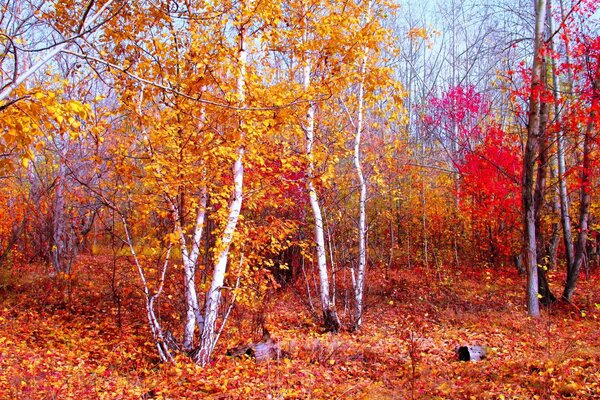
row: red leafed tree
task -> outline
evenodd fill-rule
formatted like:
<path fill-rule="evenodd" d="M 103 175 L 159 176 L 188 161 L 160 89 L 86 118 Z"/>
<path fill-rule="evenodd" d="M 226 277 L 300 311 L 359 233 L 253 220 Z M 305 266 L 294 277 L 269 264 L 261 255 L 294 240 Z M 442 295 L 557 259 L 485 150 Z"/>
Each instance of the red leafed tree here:
<path fill-rule="evenodd" d="M 490 114 L 490 102 L 472 86 L 464 86 L 458 85 L 447 90 L 439 97 L 432 97 L 429 102 L 428 113 L 425 117 L 425 123 L 429 132 L 436 136 L 445 149 L 455 167 L 463 159 L 465 155 L 471 153 L 475 147 L 483 138 L 484 134 L 481 122 Z"/>
<path fill-rule="evenodd" d="M 519 186 L 519 177 L 521 173 L 521 166 L 519 162 L 519 151 L 514 140 L 510 140 L 502 129 L 497 125 L 491 125 L 480 131 L 482 141 L 470 152 L 464 155 L 464 160 L 457 165 L 460 173 L 460 183 L 457 195 L 460 200 L 460 210 L 470 226 L 469 232 L 473 245 L 476 259 L 494 264 L 507 261 L 510 256 L 518 252 L 519 244 L 520 205 Z"/>
<path fill-rule="evenodd" d="M 575 251 L 573 262 L 567 264 L 567 277 L 562 297 L 567 301 L 571 301 L 586 254 L 587 242 L 590 228 L 589 224 L 592 182 L 597 164 L 595 154 L 598 137 L 598 116 L 600 112 L 600 37 L 592 37 L 585 35 L 580 35 L 577 39 L 571 64 L 568 67 L 575 77 L 574 82 L 574 91 L 578 95 L 573 101 L 569 103 L 571 107 L 564 121 L 564 130 L 568 132 L 578 132 L 583 136 L 578 181 L 579 191 L 579 221 L 574 245 Z"/>
<path fill-rule="evenodd" d="M 521 170 L 517 141 L 507 136 L 500 126 L 492 121 L 492 110 L 490 101 L 472 86 L 459 86 L 450 88 L 438 97 L 432 97 L 429 102 L 428 112 L 424 120 L 429 132 L 442 144 L 449 162 L 457 173 L 456 192 L 458 218 L 463 221 L 466 242 L 462 246 L 471 253 L 472 260 L 494 264 L 503 263 L 512 255 L 518 253 L 520 210 L 519 181 Z"/>

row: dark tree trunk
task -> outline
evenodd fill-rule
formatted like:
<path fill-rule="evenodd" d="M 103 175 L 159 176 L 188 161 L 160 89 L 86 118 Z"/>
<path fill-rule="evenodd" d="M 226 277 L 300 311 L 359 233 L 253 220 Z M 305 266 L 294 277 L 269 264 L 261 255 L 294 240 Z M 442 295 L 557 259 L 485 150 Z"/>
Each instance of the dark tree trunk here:
<path fill-rule="evenodd" d="M 526 271 L 524 266 L 523 263 L 523 256 L 522 254 L 518 254 L 513 256 L 513 260 L 515 267 L 520 275 L 525 275 Z"/>
<path fill-rule="evenodd" d="M 535 211 L 534 188 L 535 162 L 539 145 L 540 131 L 540 93 L 543 88 L 542 74 L 543 70 L 541 48 L 543 43 L 546 8 L 546 0 L 537 0 L 535 10 L 536 19 L 535 24 L 534 55 L 529 103 L 529 114 L 527 132 L 527 138 L 524 152 L 522 190 L 523 218 L 523 251 L 525 256 L 527 276 L 527 288 L 526 293 L 528 314 L 534 317 L 539 317 L 538 280 L 537 253 L 536 246 Z"/>
<path fill-rule="evenodd" d="M 581 173 L 580 205 L 579 212 L 579 227 L 576 241 L 574 262 L 571 267 L 567 271 L 567 277 L 563 294 L 563 299 L 570 302 L 574 293 L 584 259 L 586 255 L 586 247 L 588 230 L 591 183 L 591 155 L 592 133 L 595 129 L 596 108 L 599 100 L 598 91 L 600 84 L 600 77 L 594 84 L 595 89 L 591 115 L 584 134 L 583 153 L 583 167 Z"/>
<path fill-rule="evenodd" d="M 535 183 L 534 199 L 535 219 L 536 241 L 536 256 L 538 268 L 538 290 L 540 301 L 543 305 L 548 305 L 552 303 L 556 300 L 555 296 L 551 293 L 546 275 L 546 271 L 549 267 L 550 263 L 550 255 L 547 251 L 547 249 L 542 221 L 545 209 L 546 184 L 548 171 L 549 160 L 548 151 L 549 147 L 547 131 L 547 125 L 549 108 L 547 103 L 541 103 L 540 108 L 539 131 L 539 154 L 537 172 L 537 177 Z M 546 71 L 546 63 L 543 63 L 542 71 Z"/>
<path fill-rule="evenodd" d="M 335 311 L 330 309 L 331 310 L 325 310 L 323 313 L 324 323 L 324 327 L 325 331 L 329 332 L 333 332 L 335 333 L 339 331 L 340 327 L 340 323 L 336 312 Z"/>
<path fill-rule="evenodd" d="M 546 306 L 550 305 L 556 301 L 556 297 L 552 293 L 549 287 L 549 284 L 547 278 L 546 271 L 544 268 L 538 267 L 538 290 L 540 297 L 540 303 Z"/>

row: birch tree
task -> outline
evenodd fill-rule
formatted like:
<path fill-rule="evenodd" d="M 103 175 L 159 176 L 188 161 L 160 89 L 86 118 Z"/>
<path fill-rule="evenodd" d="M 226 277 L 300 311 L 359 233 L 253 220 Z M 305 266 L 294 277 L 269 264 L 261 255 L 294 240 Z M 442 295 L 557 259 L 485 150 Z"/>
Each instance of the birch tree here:
<path fill-rule="evenodd" d="M 542 78 L 543 62 L 541 51 L 544 41 L 546 6 L 546 0 L 535 0 L 535 25 L 533 61 L 529 102 L 529 109 L 527 135 L 523 164 L 522 200 L 523 204 L 523 242 L 527 275 L 527 289 L 526 293 L 528 314 L 534 317 L 539 317 L 538 280 L 536 241 L 534 184 L 535 164 L 540 142 L 541 129 L 540 125 L 541 113 L 540 108 L 541 104 L 540 95 L 543 84 Z"/>
<path fill-rule="evenodd" d="M 558 189 L 563 237 L 567 270 L 572 268 L 574 257 L 574 252 L 570 212 L 570 201 L 567 190 L 566 166 L 565 155 L 565 133 L 563 129 L 556 129 L 557 165 L 557 169 Z M 561 114 L 562 92 L 561 88 L 563 84 L 560 73 L 557 66 L 556 57 L 551 57 L 551 66 L 553 91 L 555 98 L 555 105 L 554 109 L 555 117 L 560 121 L 564 118 Z M 556 38 L 554 37 L 549 43 L 554 53 L 556 50 Z M 549 31 L 553 33 L 554 29 L 553 19 L 550 15 L 549 22 Z M 570 46 L 565 42 L 566 48 L 567 66 L 569 63 L 569 58 Z M 567 93 L 567 97 L 565 103 L 567 109 L 568 107 L 570 93 Z M 549 0 L 549 9 L 553 11 L 553 3 Z M 564 19 L 564 12 L 561 0 L 561 14 Z M 572 74 L 567 72 L 569 81 L 572 81 Z"/>
<path fill-rule="evenodd" d="M 360 195 L 359 201 L 358 242 L 358 250 L 359 258 L 356 273 L 353 272 L 353 281 L 356 305 L 354 328 L 359 329 L 362 323 L 363 301 L 367 257 L 366 240 L 366 212 L 367 188 L 361 164 L 361 153 L 360 149 L 364 120 L 364 84 L 367 60 L 368 57 L 366 53 L 361 60 L 359 75 L 358 100 L 358 109 L 356 119 L 356 131 L 354 145 L 354 164 L 359 185 Z M 367 15 L 370 16 L 371 1 L 367 7 Z"/>
<path fill-rule="evenodd" d="M 548 0 L 548 10 L 560 18 L 560 26 L 555 29 L 552 15 L 548 16 L 548 29 L 550 33 L 550 49 L 551 75 L 555 105 L 554 107 L 555 117 L 559 123 L 556 131 L 558 194 L 565 251 L 567 277 L 562 297 L 565 301 L 571 301 L 582 265 L 586 262 L 591 200 L 592 164 L 593 133 L 596 129 L 595 124 L 598 90 L 596 66 L 590 61 L 596 57 L 593 45 L 586 43 L 585 35 L 575 21 L 578 14 L 592 13 L 597 9 L 597 5 L 583 1 L 568 8 L 562 0 L 556 6 Z M 580 150 L 581 154 L 581 167 L 579 175 L 579 196 L 577 230 L 575 240 L 573 237 L 570 214 L 570 200 L 567 189 L 566 143 L 568 135 L 576 135 L 579 125 L 583 130 Z M 586 61 L 574 59 L 573 55 L 581 54 L 581 49 L 573 52 L 572 43 L 583 47 Z M 577 115 L 581 112 L 580 108 L 587 109 L 589 106 L 589 117 L 579 121 Z M 580 91 L 576 97 L 574 87 Z M 564 31 L 562 35 L 556 35 L 560 30 Z M 558 61 L 564 61 L 561 66 Z M 587 71 L 582 74 L 576 72 Z M 585 63 L 586 67 L 580 68 Z"/>
<path fill-rule="evenodd" d="M 575 256 L 572 264 L 568 268 L 564 291 L 562 297 L 566 300 L 570 302 L 574 293 L 582 265 L 587 254 L 587 238 L 589 231 L 589 216 L 591 200 L 592 164 L 592 154 L 593 138 L 594 134 L 597 130 L 598 109 L 600 105 L 600 63 L 596 57 L 596 65 L 592 65 L 587 90 L 589 98 L 589 115 L 584 125 L 582 152 L 582 166 L 580 174 L 580 186 L 579 223 L 575 246 Z"/>
<path fill-rule="evenodd" d="M 217 252 L 211 284 L 208 292 L 204 315 L 205 321 L 202 332 L 200 345 L 198 353 L 193 358 L 202 365 L 208 363 L 216 342 L 216 326 L 221 296 L 221 292 L 225 277 L 229 255 L 229 251 L 242 207 L 243 195 L 244 161 L 244 135 L 243 120 L 240 116 L 238 124 L 238 138 L 239 142 L 233 167 L 233 183 L 234 187 L 232 200 L 229 205 L 229 211 L 225 228 L 218 243 Z M 238 29 L 238 40 L 237 77 L 236 92 L 239 105 L 243 106 L 245 102 L 247 48 L 246 37 L 247 11 L 252 9 L 252 0 L 242 2 L 242 9 Z"/>
<path fill-rule="evenodd" d="M 353 324 L 355 329 L 359 329 L 362 325 L 363 309 L 364 308 L 363 301 L 367 261 L 367 243 L 366 239 L 367 233 L 366 209 L 367 195 L 367 186 L 363 171 L 361 157 L 361 141 L 364 127 L 365 109 L 365 83 L 370 49 L 364 44 L 362 57 L 359 58 L 357 105 L 355 128 L 353 160 L 359 187 L 358 232 L 358 264 L 356 270 L 352 270 L 352 282 L 354 287 L 354 291 L 356 306 Z M 372 15 L 373 1 L 369 0 L 365 6 L 364 14 L 363 29 L 367 29 L 370 24 L 373 24 Z"/>
<path fill-rule="evenodd" d="M 180 14 L 157 10 L 148 5 L 128 4 L 125 13 L 136 17 L 109 22 L 104 43 L 114 43 L 114 49 L 81 56 L 99 69 L 109 68 L 116 85 L 126 88 L 119 95 L 119 111 L 138 122 L 132 126 L 125 124 L 120 128 L 130 143 L 119 148 L 125 160 L 130 152 L 138 161 L 133 174 L 141 175 L 142 185 L 135 194 L 159 209 L 151 212 L 159 219 L 170 217 L 159 244 L 179 246 L 181 254 L 183 285 L 180 295 L 183 305 L 182 348 L 200 365 L 208 363 L 227 320 L 232 303 L 248 291 L 243 285 L 253 284 L 249 269 L 260 269 L 267 252 L 253 244 L 245 247 L 245 242 L 252 239 L 239 234 L 240 228 L 245 234 L 252 233 L 252 221 L 244 222 L 241 216 L 244 203 L 250 220 L 265 189 L 258 187 L 255 176 L 249 204 L 244 197 L 246 159 L 254 169 L 264 168 L 265 154 L 275 158 L 276 154 L 269 153 L 271 136 L 277 136 L 277 110 L 296 97 L 292 92 L 281 93 L 281 81 L 268 75 L 271 71 L 262 43 L 272 37 L 274 27 L 281 23 L 279 4 L 248 1 L 234 1 L 227 3 L 188 9 L 184 14 L 191 17 L 180 19 Z M 284 224 L 283 230 L 274 225 L 263 229 L 278 243 L 285 240 L 294 224 Z M 236 271 L 229 273 L 232 250 L 241 260 Z M 196 280 L 199 270 L 205 281 L 202 293 Z M 246 260 L 253 260 L 258 264 L 250 266 Z M 171 276 L 178 269 L 170 267 Z"/>
<path fill-rule="evenodd" d="M 318 269 L 321 306 L 324 320 L 324 325 L 327 329 L 335 332 L 340 329 L 340 324 L 335 307 L 330 294 L 330 287 L 325 244 L 324 225 L 324 221 L 318 196 L 315 183 L 316 179 L 313 148 L 315 139 L 315 111 L 316 105 L 314 101 L 309 101 L 306 113 L 306 120 L 303 127 L 306 143 L 306 156 L 308 161 L 307 182 L 307 188 L 314 220 L 314 233 L 317 257 L 317 265 Z M 308 55 L 304 60 L 303 73 L 303 87 L 306 92 L 310 92 L 311 80 L 311 59 Z M 308 31 L 305 35 L 305 40 L 308 40 Z"/>

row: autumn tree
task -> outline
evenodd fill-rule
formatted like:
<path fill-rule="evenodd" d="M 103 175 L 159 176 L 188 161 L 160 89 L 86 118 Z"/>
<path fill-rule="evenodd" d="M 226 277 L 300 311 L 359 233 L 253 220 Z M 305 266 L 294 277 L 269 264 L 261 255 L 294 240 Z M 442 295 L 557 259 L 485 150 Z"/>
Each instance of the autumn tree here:
<path fill-rule="evenodd" d="M 577 50 L 585 53 L 585 60 L 575 69 L 582 74 L 579 88 L 581 95 L 580 104 L 570 117 L 576 119 L 570 124 L 572 131 L 582 130 L 583 137 L 581 166 L 578 185 L 580 187 L 578 230 L 575 241 L 573 262 L 567 264 L 567 277 L 563 294 L 563 298 L 570 302 L 574 293 L 580 270 L 587 252 L 587 242 L 590 228 L 589 224 L 591 197 L 591 184 L 594 170 L 593 157 L 594 146 L 597 129 L 597 116 L 600 97 L 600 72 L 598 50 L 599 42 L 597 38 L 582 37 Z"/>
<path fill-rule="evenodd" d="M 523 181 L 522 186 L 524 250 L 527 275 L 527 309 L 530 316 L 539 317 L 538 279 L 535 219 L 534 179 L 536 159 L 540 144 L 540 138 L 544 128 L 540 126 L 541 120 L 541 101 L 540 97 L 543 87 L 543 60 L 542 49 L 544 38 L 545 26 L 546 4 L 545 0 L 538 0 L 535 4 L 535 22 L 534 45 L 532 75 L 529 102 L 529 114 L 526 145 L 523 160 Z"/>
<path fill-rule="evenodd" d="M 125 154 L 133 152 L 140 161 L 122 166 L 129 187 L 135 188 L 135 176 L 141 178 L 148 203 L 161 208 L 161 215 L 169 215 L 172 221 L 164 232 L 163 245 L 176 244 L 181 250 L 184 275 L 185 318 L 183 337 L 183 349 L 193 350 L 193 357 L 202 365 L 208 361 L 228 315 L 222 300 L 226 297 L 232 300 L 244 292 L 243 286 L 251 283 L 249 271 L 261 266 L 249 264 L 269 255 L 253 245 L 245 242 L 255 238 L 250 218 L 267 192 L 258 180 L 265 180 L 269 175 L 254 178 L 249 196 L 242 193 L 245 164 L 253 171 L 259 170 L 273 173 L 273 167 L 265 167 L 270 147 L 285 149 L 281 141 L 279 110 L 292 110 L 295 103 L 303 107 L 316 99 L 298 102 L 293 90 L 298 88 L 284 77 L 268 79 L 274 59 L 257 44 L 263 40 L 276 39 L 274 27 L 284 23 L 280 6 L 245 1 L 217 5 L 212 9 L 187 10 L 192 15 L 207 15 L 207 19 L 189 18 L 184 35 L 177 13 L 170 13 L 167 7 L 143 9 L 133 5 L 122 10 L 127 19 L 111 21 L 105 32 L 105 42 L 116 46 L 109 51 L 78 55 L 98 67 L 112 69 L 115 85 L 125 88 L 120 94 L 119 112 L 138 122 L 135 126 L 124 124 L 123 131 L 128 142 L 120 145 L 121 159 L 127 163 Z M 146 290 L 149 321 L 163 359 L 170 359 L 169 350 L 163 346 L 164 330 L 152 316 L 156 298 L 164 289 L 151 290 L 143 260 L 139 258 L 138 269 Z M 279 249 L 294 225 L 283 223 L 266 227 L 273 231 L 273 249 Z M 197 293 L 195 276 L 198 272 L 210 283 L 201 285 L 207 296 L 203 314 L 198 309 L 203 307 Z M 233 273 L 226 277 L 232 248 L 236 255 Z M 127 240 L 135 255 L 134 236 L 131 230 Z M 199 347 L 194 345 L 196 327 L 200 337 Z M 166 271 L 171 261 L 165 258 L 161 271 Z M 143 24 L 148 30 L 142 33 L 137 28 Z M 285 169 L 296 168 L 287 162 Z M 285 163 L 285 153 L 278 158 Z M 217 34 L 221 41 L 211 40 Z M 248 236 L 238 235 L 239 229 Z"/>
<path fill-rule="evenodd" d="M 89 106 L 81 103 L 91 96 L 82 93 L 85 89 L 73 96 L 68 87 L 81 77 L 77 70 L 79 65 L 71 58 L 61 56 L 73 43 L 92 38 L 96 30 L 114 10 L 112 0 L 100 5 L 93 1 L 70 8 L 71 19 L 59 18 L 60 7 L 52 8 L 41 2 L 26 2 L 1 3 L 2 15 L 0 19 L 0 110 L 3 122 L 0 143 L 0 162 L 4 171 L 15 170 L 18 160 L 23 167 L 29 170 L 31 189 L 29 200 L 37 203 L 32 207 L 35 216 L 28 219 L 28 224 L 47 235 L 47 248 L 35 250 L 53 263 L 54 271 L 68 273 L 80 239 L 74 231 L 85 232 L 90 226 L 78 216 L 68 215 L 65 194 L 68 176 L 64 160 L 69 152 L 68 143 L 80 136 L 92 112 Z M 52 163 L 58 173 L 51 182 L 38 182 L 37 177 L 50 178 L 36 168 L 44 158 L 39 152 L 47 144 L 57 144 Z M 44 213 L 44 191 L 52 194 L 54 201 L 51 214 Z M 37 244 L 44 246 L 43 241 Z"/>

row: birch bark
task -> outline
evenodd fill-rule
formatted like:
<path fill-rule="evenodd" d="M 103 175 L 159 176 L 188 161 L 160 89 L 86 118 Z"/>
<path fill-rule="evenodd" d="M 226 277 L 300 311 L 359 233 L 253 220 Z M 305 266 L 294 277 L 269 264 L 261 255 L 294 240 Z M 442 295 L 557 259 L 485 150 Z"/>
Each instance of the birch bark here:
<path fill-rule="evenodd" d="M 242 123 L 240 119 L 239 124 L 240 136 L 240 143 L 237 149 L 237 157 L 233 166 L 233 183 L 234 187 L 233 196 L 230 204 L 227 222 L 221 237 L 213 272 L 211 284 L 207 297 L 204 316 L 204 323 L 199 350 L 194 356 L 195 361 L 203 366 L 207 364 L 214 349 L 217 337 L 216 325 L 221 297 L 221 290 L 224 282 L 230 248 L 240 215 L 243 200 L 244 156 L 244 135 L 242 129 Z M 247 55 L 245 31 L 245 26 L 241 25 L 238 32 L 239 45 L 238 50 L 238 73 L 236 89 L 240 105 L 243 106 L 245 99 L 246 69 Z"/>
<path fill-rule="evenodd" d="M 329 286 L 329 280 L 326 256 L 323 218 L 319 201 L 315 186 L 314 159 L 313 148 L 314 142 L 315 120 L 315 102 L 309 102 L 304 129 L 306 140 L 306 153 L 308 161 L 308 180 L 307 184 L 309 195 L 309 199 L 314 219 L 315 226 L 314 230 L 317 253 L 317 261 L 320 285 L 320 297 L 325 329 L 335 332 L 339 330 L 340 324 L 335 307 L 330 297 Z M 306 92 L 310 89 L 311 79 L 311 64 L 308 56 L 303 69 L 303 85 Z"/>
<path fill-rule="evenodd" d="M 570 212 L 570 203 L 567 188 L 565 152 L 565 139 L 563 130 L 559 129 L 556 133 L 557 152 L 558 186 L 559 200 L 561 216 L 561 224 L 563 231 L 563 237 L 565 248 L 565 253 L 567 264 L 567 271 L 572 268 L 574 257 L 574 252 Z M 555 58 L 551 58 L 552 77 L 554 90 L 554 94 L 557 100 L 555 107 L 555 115 L 559 118 L 561 112 L 559 102 L 562 93 L 560 89 L 562 83 L 558 72 Z M 548 18 L 549 22 L 549 31 L 553 32 L 554 30 L 552 22 L 553 18 Z M 555 43 L 553 39 L 550 44 L 554 50 Z M 552 2 L 549 0 L 549 9 L 552 10 Z M 568 56 L 569 50 L 567 46 L 566 52 Z"/>
<path fill-rule="evenodd" d="M 591 199 L 590 193 L 591 189 L 591 175 L 592 162 L 591 157 L 592 135 L 596 128 L 596 120 L 597 116 L 595 111 L 600 100 L 596 94 L 600 88 L 600 80 L 594 82 L 595 92 L 592 104 L 590 118 L 584 134 L 583 153 L 583 162 L 581 174 L 580 202 L 579 211 L 579 225 L 575 250 L 575 255 L 572 266 L 567 271 L 567 277 L 562 298 L 570 302 L 574 293 L 584 259 L 586 255 L 587 236 L 589 227 L 589 211 Z"/>
<path fill-rule="evenodd" d="M 359 73 L 358 102 L 356 129 L 354 145 L 354 164 L 360 189 L 359 208 L 358 240 L 359 248 L 359 261 L 356 274 L 356 279 L 353 280 L 356 306 L 354 320 L 354 329 L 358 330 L 362 324 L 363 300 L 366 270 L 366 258 L 367 254 L 366 241 L 366 212 L 367 188 L 362 169 L 360 148 L 364 121 L 364 88 L 366 69 L 368 58 L 367 51 L 362 58 Z M 370 18 L 372 5 L 372 1 L 368 2 L 366 13 L 368 19 Z"/>
<path fill-rule="evenodd" d="M 184 269 L 184 280 L 186 311 L 186 320 L 184 330 L 184 335 L 183 346 L 186 351 L 192 350 L 194 346 L 194 334 L 197 323 L 201 332 L 205 321 L 199 311 L 199 307 L 197 293 L 195 285 L 195 275 L 199 253 L 206 213 L 207 199 L 208 197 L 206 187 L 202 187 L 196 214 L 196 219 L 193 231 L 192 242 L 188 247 L 186 235 L 180 223 L 181 222 L 179 209 L 173 200 L 169 200 L 181 249 Z"/>

